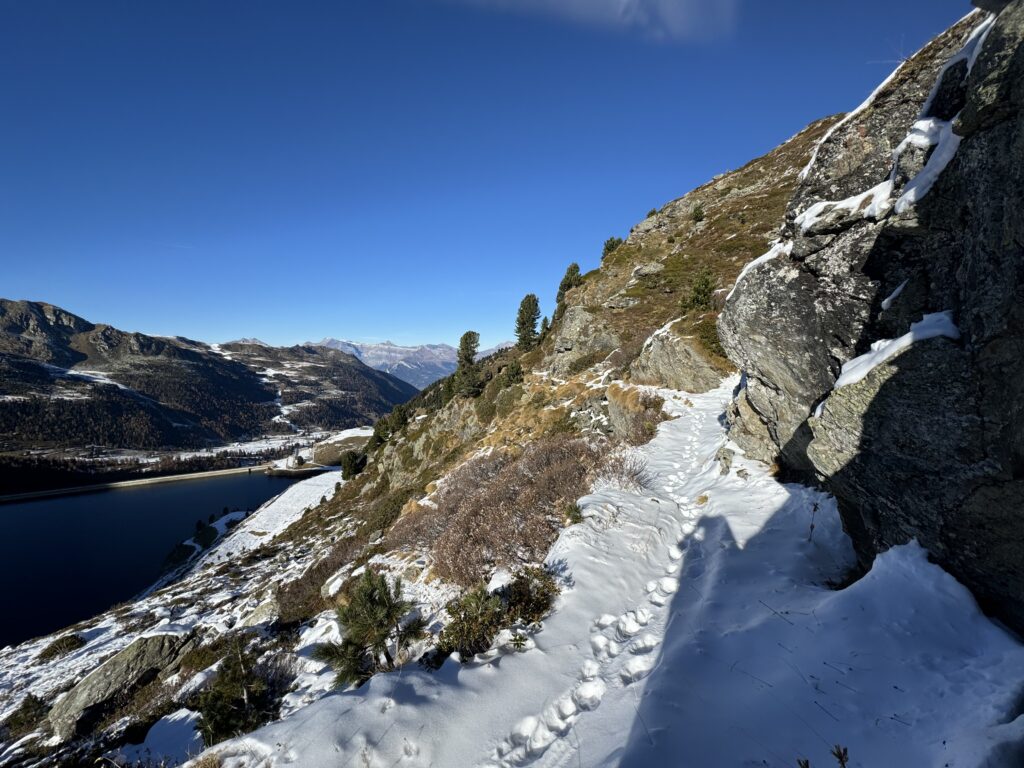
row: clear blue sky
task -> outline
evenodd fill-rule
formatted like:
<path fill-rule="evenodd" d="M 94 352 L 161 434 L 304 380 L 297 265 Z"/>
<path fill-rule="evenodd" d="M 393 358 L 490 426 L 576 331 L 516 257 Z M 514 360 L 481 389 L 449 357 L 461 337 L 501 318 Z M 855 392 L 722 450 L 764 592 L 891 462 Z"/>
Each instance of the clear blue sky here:
<path fill-rule="evenodd" d="M 604 238 L 623 234 L 649 210 L 770 149 L 817 117 L 854 107 L 897 62 L 971 9 L 967 0 L 814 0 L 244 0 L 107 1 L 0 0 L 0 296 L 50 301 L 92 320 L 131 330 L 219 341 L 246 335 L 281 344 L 332 336 L 402 342 L 455 341 L 464 329 L 480 330 L 485 345 L 511 337 L 515 310 L 524 293 L 537 292 L 547 313 L 567 263 L 596 267 Z"/>

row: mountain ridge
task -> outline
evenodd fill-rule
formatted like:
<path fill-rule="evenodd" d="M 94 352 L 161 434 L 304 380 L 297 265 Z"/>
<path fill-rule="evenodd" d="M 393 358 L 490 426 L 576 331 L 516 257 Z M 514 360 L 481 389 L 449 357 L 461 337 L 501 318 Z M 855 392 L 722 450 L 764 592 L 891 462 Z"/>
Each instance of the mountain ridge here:
<path fill-rule="evenodd" d="M 320 342 L 307 342 L 307 344 L 340 350 L 355 356 L 371 367 L 384 371 L 417 387 L 423 389 L 454 372 L 457 365 L 457 349 L 445 343 L 410 345 L 401 345 L 388 341 L 371 343 L 353 341 L 326 336 Z M 503 342 L 493 347 L 480 351 L 477 357 L 484 358 L 510 346 L 515 342 Z"/>
<path fill-rule="evenodd" d="M 0 299 L 0 444 L 9 449 L 57 445 L 73 447 L 91 444 L 127 448 L 166 448 L 203 446 L 263 433 L 285 433 L 311 427 L 345 428 L 365 425 L 415 394 L 415 388 L 338 350 L 299 346 L 278 348 L 259 343 L 208 344 L 183 337 L 155 337 L 89 321 L 50 303 Z"/>

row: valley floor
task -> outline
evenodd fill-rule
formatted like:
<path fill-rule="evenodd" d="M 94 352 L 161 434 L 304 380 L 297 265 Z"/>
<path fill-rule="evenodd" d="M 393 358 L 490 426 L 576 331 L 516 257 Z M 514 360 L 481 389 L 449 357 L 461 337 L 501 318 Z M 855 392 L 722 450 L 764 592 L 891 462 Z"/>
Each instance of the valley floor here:
<path fill-rule="evenodd" d="M 854 559 L 831 498 L 801 486 L 779 484 L 762 465 L 736 457 L 725 474 L 715 456 L 727 440 L 721 418 L 735 381 L 703 396 L 660 390 L 673 417 L 643 449 L 653 481 L 638 493 L 602 486 L 580 501 L 585 521 L 564 531 L 548 558 L 563 568 L 568 584 L 551 615 L 523 652 L 505 645 L 462 666 L 453 659 L 433 674 L 414 665 L 374 679 L 356 691 L 328 695 L 253 734 L 214 748 L 225 766 L 645 766 L 795 766 L 799 757 L 818 767 L 836 765 L 829 752 L 836 743 L 849 748 L 850 766 L 992 766 L 1021 764 L 1024 723 L 1020 708 L 1024 669 L 1024 645 L 982 615 L 970 594 L 912 543 L 881 555 L 867 576 L 839 592 L 828 586 L 848 574 Z"/>

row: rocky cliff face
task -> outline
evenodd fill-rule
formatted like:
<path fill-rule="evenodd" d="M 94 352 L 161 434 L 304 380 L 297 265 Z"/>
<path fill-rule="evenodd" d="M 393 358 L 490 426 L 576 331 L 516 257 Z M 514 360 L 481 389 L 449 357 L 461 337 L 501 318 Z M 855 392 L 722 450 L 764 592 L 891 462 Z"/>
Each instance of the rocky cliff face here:
<path fill-rule="evenodd" d="M 979 11 L 961 21 L 901 66 L 864 105 L 835 127 L 822 141 L 788 207 L 779 245 L 744 271 L 718 320 L 723 346 L 746 376 L 731 413 L 734 439 L 751 455 L 824 482 L 838 499 L 845 524 L 865 564 L 885 548 L 916 537 L 944 567 L 972 589 L 984 606 L 1018 629 L 1024 628 L 1024 518 L 1019 510 L 1024 491 L 1024 217 L 1024 1 L 994 5 L 998 16 Z"/>

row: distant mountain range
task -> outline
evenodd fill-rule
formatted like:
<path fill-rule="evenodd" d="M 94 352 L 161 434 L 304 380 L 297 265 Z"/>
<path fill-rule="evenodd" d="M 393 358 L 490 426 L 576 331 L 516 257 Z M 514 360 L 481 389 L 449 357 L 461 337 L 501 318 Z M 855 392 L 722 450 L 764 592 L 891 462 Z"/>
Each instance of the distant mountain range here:
<path fill-rule="evenodd" d="M 372 368 L 388 373 L 421 389 L 453 373 L 457 365 L 457 350 L 449 344 L 430 344 L 414 346 L 397 345 L 389 341 L 381 343 L 360 343 L 328 337 L 311 344 L 341 351 L 353 355 Z M 513 342 L 504 342 L 494 347 L 480 352 L 478 357 L 485 357 L 501 349 L 512 346 Z"/>
<path fill-rule="evenodd" d="M 55 446 L 107 446 L 123 448 L 168 448 L 191 447 L 304 428 L 340 429 L 368 424 L 417 393 L 415 386 L 368 365 L 352 354 L 319 346 L 272 347 L 253 339 L 212 345 L 180 337 L 155 337 L 90 322 L 51 304 L 0 299 L 0 450 Z"/>

